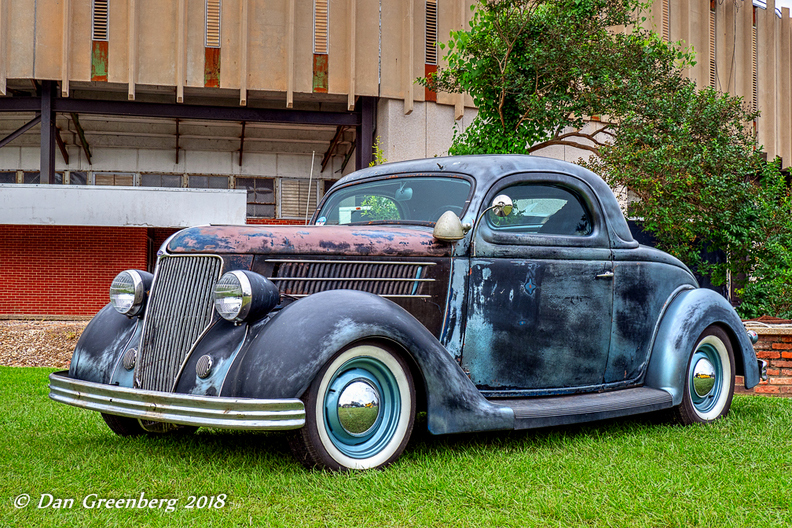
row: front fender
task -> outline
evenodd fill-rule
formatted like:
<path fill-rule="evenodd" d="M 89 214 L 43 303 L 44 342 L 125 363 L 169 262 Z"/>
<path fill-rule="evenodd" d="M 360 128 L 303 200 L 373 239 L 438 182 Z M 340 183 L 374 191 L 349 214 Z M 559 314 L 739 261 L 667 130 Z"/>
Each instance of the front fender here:
<path fill-rule="evenodd" d="M 70 364 L 69 377 L 76 379 L 101 383 L 109 383 L 117 362 L 142 323 L 141 319 L 137 317 L 130 317 L 119 314 L 109 303 L 92 319 L 83 332 L 77 344 Z"/>
<path fill-rule="evenodd" d="M 710 325 L 718 324 L 731 336 L 737 372 L 743 372 L 745 387 L 750 388 L 758 384 L 759 376 L 756 355 L 740 319 L 730 304 L 722 296 L 711 290 L 705 289 L 694 289 L 681 292 L 671 302 L 664 314 L 654 341 L 645 380 L 645 386 L 668 391 L 672 396 L 674 405 L 679 405 L 682 401 L 686 371 L 691 352 L 702 332 Z"/>
<path fill-rule="evenodd" d="M 414 381 L 425 384 L 429 430 L 435 434 L 489 430 L 512 429 L 515 422 L 512 409 L 492 404 L 484 398 L 453 359 L 451 355 L 423 325 L 404 309 L 392 302 L 370 293 L 350 290 L 333 290 L 315 294 L 290 304 L 270 319 L 251 326 L 247 339 L 227 374 L 221 396 L 275 399 L 300 397 L 326 362 L 341 349 L 363 339 L 381 339 L 391 341 L 406 351 L 420 368 L 423 379 Z"/>

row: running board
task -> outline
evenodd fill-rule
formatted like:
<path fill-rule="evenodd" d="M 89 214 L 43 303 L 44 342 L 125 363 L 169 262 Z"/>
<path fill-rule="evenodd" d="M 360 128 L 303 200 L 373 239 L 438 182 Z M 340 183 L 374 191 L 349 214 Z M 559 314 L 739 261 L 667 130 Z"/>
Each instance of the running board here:
<path fill-rule="evenodd" d="M 489 399 L 491 403 L 508 407 L 514 411 L 515 419 L 514 429 L 525 429 L 572 424 L 606 419 L 655 411 L 672 407 L 672 396 L 666 391 L 644 387 L 599 393 L 553 397 L 514 399 Z"/>

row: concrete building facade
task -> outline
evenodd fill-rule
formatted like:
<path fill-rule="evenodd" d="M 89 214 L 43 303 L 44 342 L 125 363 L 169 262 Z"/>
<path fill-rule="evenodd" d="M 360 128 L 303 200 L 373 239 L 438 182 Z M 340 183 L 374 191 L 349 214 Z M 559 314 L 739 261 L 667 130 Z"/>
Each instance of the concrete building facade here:
<path fill-rule="evenodd" d="M 444 155 L 451 143 L 454 125 L 464 129 L 476 115 L 470 96 L 429 92 L 414 81 L 443 65 L 443 52 L 434 45 L 470 22 L 472 0 L 0 0 L 0 317 L 76 316 L 92 314 L 104 304 L 108 285 L 119 270 L 152 266 L 157 247 L 170 233 L 186 225 L 213 223 L 301 224 L 330 185 L 343 175 L 370 163 L 375 142 L 389 161 Z M 742 95 L 764 113 L 757 123 L 759 138 L 769 155 L 792 161 L 789 10 L 742 0 L 655 0 L 647 23 L 670 40 L 692 43 L 698 54 L 698 63 L 689 73 L 699 83 Z M 538 154 L 575 161 L 587 151 L 558 146 Z M 63 303 L 64 281 L 77 285 L 73 302 Z"/>

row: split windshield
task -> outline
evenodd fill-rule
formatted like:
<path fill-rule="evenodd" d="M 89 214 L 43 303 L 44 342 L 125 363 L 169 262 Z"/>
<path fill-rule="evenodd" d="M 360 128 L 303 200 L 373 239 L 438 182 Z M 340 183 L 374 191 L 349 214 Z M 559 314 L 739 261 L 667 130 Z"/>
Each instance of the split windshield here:
<path fill-rule="evenodd" d="M 333 225 L 400 222 L 413 223 L 433 223 L 445 212 L 449 210 L 460 216 L 466 208 L 471 190 L 471 184 L 468 180 L 458 177 L 405 176 L 365 182 L 345 187 L 333 192 L 322 208 L 317 218 L 316 225 Z"/>

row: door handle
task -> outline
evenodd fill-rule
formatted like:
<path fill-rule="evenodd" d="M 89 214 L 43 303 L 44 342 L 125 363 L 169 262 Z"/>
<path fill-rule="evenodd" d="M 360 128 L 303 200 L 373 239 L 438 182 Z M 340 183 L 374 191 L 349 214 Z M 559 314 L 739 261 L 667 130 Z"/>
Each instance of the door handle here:
<path fill-rule="evenodd" d="M 614 275 L 613 271 L 608 270 L 604 272 L 597 275 L 596 274 L 596 279 L 613 279 Z"/>

